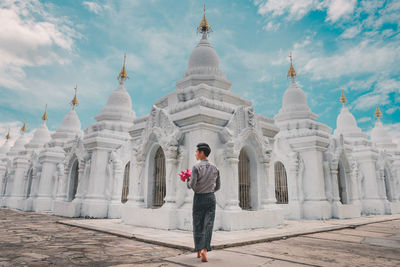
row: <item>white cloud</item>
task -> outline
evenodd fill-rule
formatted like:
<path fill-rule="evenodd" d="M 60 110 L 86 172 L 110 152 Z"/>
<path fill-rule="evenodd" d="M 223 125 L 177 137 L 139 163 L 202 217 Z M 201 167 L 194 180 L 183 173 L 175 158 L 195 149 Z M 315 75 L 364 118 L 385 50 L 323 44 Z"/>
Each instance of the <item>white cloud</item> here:
<path fill-rule="evenodd" d="M 361 31 L 361 28 L 358 26 L 354 26 L 349 28 L 348 28 L 342 33 L 340 37 L 344 39 L 349 39 L 353 38 L 358 35 Z"/>
<path fill-rule="evenodd" d="M 267 31 L 277 31 L 279 29 L 280 25 L 280 23 L 274 23 L 271 21 L 267 23 L 268 24 L 264 26 L 263 29 Z"/>
<path fill-rule="evenodd" d="M 390 103 L 390 100 L 388 95 L 384 94 L 378 94 L 374 92 L 372 92 L 363 95 L 356 99 L 352 104 L 353 105 L 355 110 L 360 110 L 364 111 L 372 108 L 379 104 L 380 105 L 386 105 Z"/>
<path fill-rule="evenodd" d="M 331 0 L 329 1 L 324 1 L 325 6 L 327 6 L 327 14 L 328 16 L 326 20 L 329 21 L 335 22 L 339 20 L 341 18 L 347 15 L 352 14 L 355 8 L 355 6 L 357 2 L 356 0 Z"/>
<path fill-rule="evenodd" d="M 356 0 L 257 0 L 253 3 L 258 7 L 258 13 L 266 17 L 270 20 L 279 17 L 284 16 L 286 20 L 300 20 L 310 12 L 317 10 L 325 10 L 327 14 L 326 21 L 334 23 L 340 19 L 349 16 L 354 12 L 357 2 Z M 269 30 L 268 23 L 263 29 Z"/>
<path fill-rule="evenodd" d="M 90 11 L 96 14 L 99 14 L 103 9 L 103 7 L 99 4 L 95 2 L 84 1 L 82 4 Z"/>
<path fill-rule="evenodd" d="M 361 43 L 351 48 L 342 51 L 332 56 L 313 58 L 304 67 L 305 71 L 312 74 L 312 79 L 317 80 L 328 78 L 336 78 L 347 75 L 374 73 L 385 71 L 397 66 L 397 63 L 400 59 L 400 47 L 395 43 L 379 43 L 381 42 L 372 43 L 368 41 L 362 41 Z"/>
<path fill-rule="evenodd" d="M 274 17 L 281 16 L 287 13 L 286 20 L 298 20 L 302 18 L 309 12 L 313 10 L 321 8 L 321 0 L 267 0 L 265 1 L 255 1 L 255 4 L 258 5 L 258 13 L 262 15 L 268 16 L 272 15 Z"/>
<path fill-rule="evenodd" d="M 363 117 L 357 120 L 359 123 L 362 123 L 366 122 L 371 121 L 371 117 Z"/>
<path fill-rule="evenodd" d="M 0 86 L 11 88 L 25 89 L 24 81 L 25 75 L 24 68 L 29 67 L 42 66 L 51 64 L 55 62 L 62 64 L 68 60 L 63 58 L 61 52 L 71 53 L 73 49 L 74 39 L 80 37 L 70 25 L 70 22 L 63 18 L 57 18 L 49 13 L 46 6 L 37 0 L 30 0 L 28 1 L 3 1 L 0 5 L 0 24 L 2 28 L 0 32 Z"/>
<path fill-rule="evenodd" d="M 395 106 L 395 107 L 390 108 L 385 111 L 385 113 L 389 114 L 390 115 L 394 113 L 395 111 L 400 110 L 400 107 L 399 106 Z"/>
<path fill-rule="evenodd" d="M 393 78 L 381 77 L 378 76 L 377 80 L 375 80 L 374 85 L 371 91 L 357 98 L 352 104 L 355 110 L 360 110 L 362 111 L 374 108 L 377 105 L 382 106 L 390 104 L 390 94 L 394 92 L 398 92 L 400 87 L 400 81 Z M 391 114 L 395 112 L 398 108 L 397 106 L 386 111 L 387 114 Z M 364 88 L 366 91 L 371 88 Z"/>

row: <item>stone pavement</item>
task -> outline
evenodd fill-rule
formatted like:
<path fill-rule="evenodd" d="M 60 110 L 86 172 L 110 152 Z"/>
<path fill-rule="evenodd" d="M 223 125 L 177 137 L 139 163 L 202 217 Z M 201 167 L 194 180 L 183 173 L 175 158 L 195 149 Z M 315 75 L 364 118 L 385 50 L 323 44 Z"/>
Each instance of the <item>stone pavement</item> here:
<path fill-rule="evenodd" d="M 355 227 L 376 222 L 380 222 L 397 219 L 400 220 L 400 214 L 394 215 L 386 215 L 364 216 L 359 218 L 339 220 L 302 220 L 300 221 L 286 220 L 283 225 L 271 228 L 234 231 L 214 231 L 211 245 L 215 249 L 220 249 L 229 247 L 240 246 L 298 236 L 306 234 L 330 231 Z M 174 230 L 165 230 L 141 227 L 123 224 L 120 219 L 80 219 L 76 220 L 72 219 L 58 221 L 60 223 L 113 234 L 155 244 L 192 251 L 193 247 L 193 240 L 192 233 L 188 231 Z"/>
<path fill-rule="evenodd" d="M 46 214 L 23 212 L 4 209 L 0 209 L 0 266 L 154 266 L 287 266 L 400 266 L 400 219 L 395 216 L 385 217 L 386 222 L 376 222 L 382 221 L 384 217 L 374 216 L 363 218 L 376 223 L 366 224 L 356 227 L 309 234 L 250 245 L 214 250 L 209 253 L 209 263 L 201 263 L 194 254 L 181 249 L 176 249 L 138 241 L 133 239 L 56 223 L 57 220 L 69 221 L 64 218 Z M 333 222 L 303 221 L 293 223 L 291 227 L 296 230 L 302 225 L 308 229 L 321 223 L 329 223 Z M 285 229 L 285 225 L 279 229 Z M 94 222 L 102 220 L 91 220 Z"/>
<path fill-rule="evenodd" d="M 5 209 L 0 209 L 0 266 L 110 266 L 124 264 L 141 263 L 145 263 L 150 266 L 160 266 L 163 258 L 178 255 L 184 253 L 180 250 L 154 245 L 112 235 L 59 224 L 55 223 L 62 218 L 42 213 L 24 212 L 16 211 Z"/>

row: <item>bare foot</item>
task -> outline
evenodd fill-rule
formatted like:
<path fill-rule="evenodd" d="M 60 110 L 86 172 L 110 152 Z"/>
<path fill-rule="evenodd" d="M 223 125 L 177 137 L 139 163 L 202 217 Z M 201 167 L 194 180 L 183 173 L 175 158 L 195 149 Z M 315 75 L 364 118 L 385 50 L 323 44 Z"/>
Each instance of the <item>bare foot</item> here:
<path fill-rule="evenodd" d="M 200 258 L 201 256 L 201 251 L 198 251 L 197 254 L 197 258 Z"/>
<path fill-rule="evenodd" d="M 202 262 L 208 262 L 206 255 L 207 249 L 203 249 L 203 251 L 202 249 L 200 253 L 202 260 Z"/>

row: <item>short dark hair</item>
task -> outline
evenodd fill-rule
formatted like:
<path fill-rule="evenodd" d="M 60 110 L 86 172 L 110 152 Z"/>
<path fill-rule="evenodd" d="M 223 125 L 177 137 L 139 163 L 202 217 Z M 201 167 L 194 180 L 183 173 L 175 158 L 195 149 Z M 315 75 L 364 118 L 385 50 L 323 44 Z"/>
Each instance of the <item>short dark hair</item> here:
<path fill-rule="evenodd" d="M 206 143 L 199 143 L 197 146 L 197 148 L 199 152 L 202 151 L 203 151 L 205 156 L 208 157 L 211 152 L 211 150 L 210 146 Z"/>

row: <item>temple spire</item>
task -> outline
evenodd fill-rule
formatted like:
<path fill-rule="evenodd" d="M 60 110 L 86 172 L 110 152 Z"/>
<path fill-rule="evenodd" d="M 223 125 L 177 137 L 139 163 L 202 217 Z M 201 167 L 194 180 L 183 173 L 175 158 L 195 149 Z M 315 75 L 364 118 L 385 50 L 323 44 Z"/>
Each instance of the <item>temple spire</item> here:
<path fill-rule="evenodd" d="M 203 34 L 203 38 L 205 38 L 207 35 L 208 34 L 212 32 L 211 26 L 210 25 L 206 17 L 206 10 L 205 5 L 204 3 L 203 10 L 203 16 L 202 20 L 197 29 L 197 32 Z"/>
<path fill-rule="evenodd" d="M 344 108 L 346 101 L 347 103 L 347 99 L 344 94 L 343 90 L 342 89 L 340 99 L 340 103 L 344 104 L 343 105 Z"/>
<path fill-rule="evenodd" d="M 119 83 L 124 83 L 125 80 L 129 78 L 126 71 L 126 54 L 124 54 L 124 61 L 123 66 L 119 74 L 118 79 L 121 82 Z"/>
<path fill-rule="evenodd" d="M 377 118 L 377 121 L 380 121 L 381 116 L 382 118 L 382 113 L 379 108 L 379 106 L 377 106 L 376 109 L 374 116 Z"/>
<path fill-rule="evenodd" d="M 295 79 L 295 78 L 297 75 L 292 62 L 292 54 L 291 51 L 289 55 L 290 61 L 290 67 L 287 75 L 288 79 L 290 76 L 293 83 Z"/>
<path fill-rule="evenodd" d="M 72 106 L 73 111 L 77 105 L 78 107 L 79 103 L 80 102 L 78 102 L 76 94 L 77 94 L 77 84 L 74 89 L 75 93 L 73 98 L 71 102 L 70 103 Z"/>
<path fill-rule="evenodd" d="M 44 123 L 47 119 L 48 121 L 47 112 L 47 105 L 46 103 L 45 110 L 45 111 L 41 118 L 43 121 Z"/>

